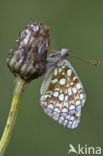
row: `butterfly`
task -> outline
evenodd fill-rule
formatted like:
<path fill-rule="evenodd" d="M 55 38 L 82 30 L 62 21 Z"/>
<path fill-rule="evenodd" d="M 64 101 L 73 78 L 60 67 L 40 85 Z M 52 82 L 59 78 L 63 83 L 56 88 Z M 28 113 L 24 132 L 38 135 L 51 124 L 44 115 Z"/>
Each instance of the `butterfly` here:
<path fill-rule="evenodd" d="M 48 56 L 47 60 L 46 61 L 47 67 L 43 82 L 41 88 L 40 93 L 41 91 L 41 97 L 40 101 L 41 105 L 42 106 L 45 113 L 58 122 L 68 128 L 76 128 L 80 122 L 81 114 L 81 110 L 86 100 L 86 96 L 83 85 L 78 76 L 76 72 L 70 63 L 67 59 L 68 55 L 69 55 L 70 49 L 61 49 L 61 50 Z"/>

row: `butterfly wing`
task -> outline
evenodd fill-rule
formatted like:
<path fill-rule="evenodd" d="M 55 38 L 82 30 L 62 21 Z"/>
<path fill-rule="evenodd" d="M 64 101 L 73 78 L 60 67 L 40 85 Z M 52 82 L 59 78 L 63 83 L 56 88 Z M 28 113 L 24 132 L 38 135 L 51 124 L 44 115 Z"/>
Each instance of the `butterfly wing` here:
<path fill-rule="evenodd" d="M 43 108 L 46 114 L 47 114 L 55 120 L 56 120 L 61 124 L 69 128 L 76 128 L 78 125 L 80 121 L 81 114 L 81 110 L 85 102 L 86 98 L 85 92 L 82 84 L 79 78 L 74 69 L 71 65 L 67 60 L 62 60 L 59 62 L 54 66 L 49 67 L 45 75 L 43 85 L 42 83 L 41 92 L 41 99 L 40 101 Z"/>

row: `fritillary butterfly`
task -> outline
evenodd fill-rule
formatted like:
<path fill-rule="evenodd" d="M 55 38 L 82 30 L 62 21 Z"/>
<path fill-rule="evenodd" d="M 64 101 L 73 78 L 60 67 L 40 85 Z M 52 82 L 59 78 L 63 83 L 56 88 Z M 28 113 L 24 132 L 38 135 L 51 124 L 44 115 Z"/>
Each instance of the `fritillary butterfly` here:
<path fill-rule="evenodd" d="M 59 122 L 61 124 L 69 128 L 76 128 L 78 125 L 80 121 L 81 115 L 81 110 L 84 105 L 86 99 L 86 95 L 82 84 L 77 74 L 74 69 L 66 58 L 69 54 L 70 50 L 68 49 L 62 49 L 62 50 L 50 55 L 47 59 L 47 69 L 41 89 L 41 99 L 40 101 L 45 113 L 47 114 L 55 120 Z"/>

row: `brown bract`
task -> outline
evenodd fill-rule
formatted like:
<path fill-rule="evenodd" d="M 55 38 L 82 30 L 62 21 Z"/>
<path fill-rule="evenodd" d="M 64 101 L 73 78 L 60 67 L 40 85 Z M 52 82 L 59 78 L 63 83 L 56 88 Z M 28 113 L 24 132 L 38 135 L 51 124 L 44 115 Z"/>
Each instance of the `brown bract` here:
<path fill-rule="evenodd" d="M 16 48 L 11 50 L 8 57 L 7 62 L 7 64 L 11 72 L 16 76 L 18 75 L 23 79 L 27 81 L 31 81 L 31 80 L 36 78 L 44 74 L 46 68 L 46 64 L 47 50 L 49 46 L 49 27 L 45 25 L 39 24 L 36 22 L 31 22 L 31 23 L 27 25 L 27 26 L 24 30 L 20 35 L 18 42 L 17 40 L 17 44 Z"/>

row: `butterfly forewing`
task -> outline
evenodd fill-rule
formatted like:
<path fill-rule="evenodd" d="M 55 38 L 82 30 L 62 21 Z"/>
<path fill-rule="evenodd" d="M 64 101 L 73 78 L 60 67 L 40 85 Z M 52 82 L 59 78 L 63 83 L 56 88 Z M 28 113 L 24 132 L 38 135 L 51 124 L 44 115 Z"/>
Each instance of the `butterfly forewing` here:
<path fill-rule="evenodd" d="M 43 108 L 46 114 L 47 114 L 55 120 L 56 120 L 61 124 L 69 128 L 76 128 L 78 125 L 80 121 L 81 113 L 81 109 L 85 102 L 86 98 L 86 97 L 83 86 L 79 78 L 74 69 L 71 65 L 67 60 L 61 60 L 54 66 L 49 67 L 45 75 L 44 81 L 41 88 L 41 105 Z"/>

